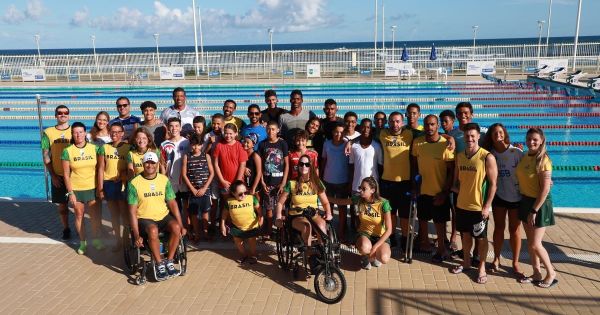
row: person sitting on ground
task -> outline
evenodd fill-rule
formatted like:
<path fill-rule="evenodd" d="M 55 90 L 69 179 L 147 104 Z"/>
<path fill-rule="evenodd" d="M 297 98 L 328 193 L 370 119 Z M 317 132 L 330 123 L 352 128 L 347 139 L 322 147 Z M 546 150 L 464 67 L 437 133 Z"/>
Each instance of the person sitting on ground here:
<path fill-rule="evenodd" d="M 390 242 L 389 238 L 392 233 L 391 206 L 388 201 L 380 196 L 377 182 L 374 177 L 367 177 L 362 180 L 359 188 L 360 194 L 349 199 L 345 199 L 331 198 L 331 201 L 339 205 L 355 205 L 357 208 L 359 224 L 357 228 L 358 232 L 358 236 L 356 242 L 356 246 L 362 258 L 362 267 L 368 270 L 373 266 L 378 267 L 389 262 L 391 255 Z"/>
<path fill-rule="evenodd" d="M 263 222 L 262 212 L 260 208 L 258 199 L 254 196 L 248 193 L 245 183 L 240 180 L 235 180 L 229 187 L 229 197 L 226 202 L 223 212 L 220 225 L 221 232 L 223 236 L 227 236 L 226 222 L 230 218 L 231 222 L 229 231 L 232 236 L 237 249 L 242 256 L 239 261 L 241 263 L 247 262 L 253 264 L 257 262 L 256 245 L 256 239 L 260 232 L 260 228 Z M 247 250 L 244 245 L 248 245 Z"/>
<path fill-rule="evenodd" d="M 179 271 L 175 267 L 173 260 L 181 238 L 186 235 L 186 230 L 183 226 L 175 198 L 175 194 L 168 178 L 164 175 L 158 173 L 159 160 L 156 152 L 149 152 L 145 153 L 142 160 L 144 171 L 131 180 L 128 185 L 128 199 L 131 231 L 136 247 L 144 247 L 143 236 L 147 239 L 155 264 L 157 280 L 163 280 L 170 276 L 176 275 Z M 160 230 L 169 232 L 168 252 L 166 261 L 161 258 L 159 234 Z"/>

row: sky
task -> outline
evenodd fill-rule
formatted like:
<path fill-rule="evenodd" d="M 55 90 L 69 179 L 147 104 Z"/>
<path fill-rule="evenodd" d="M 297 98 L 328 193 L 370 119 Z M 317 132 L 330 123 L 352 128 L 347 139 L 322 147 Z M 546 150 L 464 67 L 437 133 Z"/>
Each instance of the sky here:
<path fill-rule="evenodd" d="M 40 48 L 91 48 L 91 35 L 95 36 L 96 48 L 122 47 L 151 47 L 155 45 L 153 34 L 158 33 L 160 46 L 194 46 L 192 0 L 124 0 L 0 0 L 0 49 L 35 49 L 34 34 L 40 34 Z M 196 0 L 196 6 L 201 8 L 204 45 L 269 44 L 268 28 L 273 28 L 273 40 L 274 44 L 337 42 L 373 42 L 374 32 L 375 0 Z M 549 0 L 378 0 L 378 37 L 391 41 L 391 26 L 396 24 L 395 41 L 471 39 L 473 35 L 472 25 L 478 25 L 477 39 L 538 37 L 538 20 L 548 20 Z M 553 0 L 551 27 L 551 36 L 574 36 L 578 0 Z M 600 35 L 600 0 L 583 0 L 580 35 Z M 385 32 L 381 31 L 382 4 L 385 9 Z"/>

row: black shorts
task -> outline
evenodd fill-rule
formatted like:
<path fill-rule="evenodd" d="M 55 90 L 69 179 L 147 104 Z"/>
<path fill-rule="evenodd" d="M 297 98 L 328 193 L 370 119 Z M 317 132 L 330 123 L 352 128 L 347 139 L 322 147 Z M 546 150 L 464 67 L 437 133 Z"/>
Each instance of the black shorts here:
<path fill-rule="evenodd" d="M 205 194 L 204 196 L 200 196 L 200 197 L 193 196 L 189 198 L 188 213 L 191 215 L 203 214 L 208 212 L 211 208 L 211 199 L 209 194 Z"/>
<path fill-rule="evenodd" d="M 180 214 L 183 210 L 183 202 L 188 200 L 190 195 L 190 192 L 185 191 L 185 192 L 180 191 L 175 193 L 175 199 L 177 203 L 180 210 Z"/>
<path fill-rule="evenodd" d="M 510 202 L 505 200 L 501 198 L 497 195 L 495 195 L 493 200 L 492 201 L 492 207 L 494 208 L 499 207 L 511 210 L 514 210 L 519 209 L 520 202 L 519 201 L 515 202 Z"/>
<path fill-rule="evenodd" d="M 138 218 L 138 227 L 139 233 L 141 237 L 147 240 L 148 236 L 146 231 L 148 227 L 152 225 L 156 225 L 158 228 L 159 233 L 162 232 L 167 232 L 167 228 L 170 222 L 174 220 L 175 220 L 171 215 L 169 212 L 162 220 L 156 221 L 150 219 Z"/>
<path fill-rule="evenodd" d="M 68 200 L 67 195 L 66 197 L 67 192 L 63 177 L 61 176 L 57 176 L 62 184 L 62 186 L 60 187 L 55 187 L 55 186 L 51 184 L 51 195 L 52 203 L 59 204 L 67 204 Z"/>
<path fill-rule="evenodd" d="M 341 198 L 345 199 L 350 197 L 350 192 L 349 187 L 347 183 L 339 184 L 333 184 L 326 182 L 324 182 L 327 196 L 329 196 L 337 198 Z"/>
<path fill-rule="evenodd" d="M 473 211 L 465 210 L 458 208 L 456 210 L 456 227 L 458 232 L 464 233 L 468 233 L 474 238 L 478 239 L 483 238 L 487 238 L 487 234 L 488 220 L 483 219 L 481 211 Z"/>
<path fill-rule="evenodd" d="M 379 241 L 381 237 L 377 236 L 373 236 L 366 233 L 361 233 L 360 231 L 357 235 L 357 238 L 355 242 L 356 243 L 360 237 L 366 237 L 371 243 L 371 245 L 373 245 Z M 391 242 L 389 236 L 384 242 L 388 244 L 388 246 Z"/>
<path fill-rule="evenodd" d="M 417 216 L 420 221 L 428 221 L 433 220 L 434 223 L 444 223 L 450 221 L 450 201 L 448 196 L 442 205 L 433 205 L 434 198 L 433 196 L 425 195 L 419 195 L 417 202 Z"/>
<path fill-rule="evenodd" d="M 386 198 L 389 202 L 392 209 L 391 214 L 394 215 L 398 214 L 399 217 L 409 219 L 411 196 L 410 197 L 411 185 L 411 181 L 392 182 L 394 181 L 381 180 L 380 188 L 382 197 Z"/>

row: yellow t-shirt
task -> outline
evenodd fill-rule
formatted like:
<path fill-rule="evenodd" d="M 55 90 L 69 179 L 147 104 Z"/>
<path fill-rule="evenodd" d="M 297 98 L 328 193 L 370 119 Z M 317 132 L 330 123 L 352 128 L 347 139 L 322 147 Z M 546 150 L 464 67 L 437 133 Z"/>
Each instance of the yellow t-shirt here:
<path fill-rule="evenodd" d="M 236 227 L 242 231 L 248 231 L 259 227 L 259 223 L 254 207 L 258 204 L 258 200 L 255 196 L 247 194 L 244 198 L 240 201 L 234 198 L 228 198 L 227 200 L 226 207 L 229 212 L 229 215 L 233 224 Z"/>
<path fill-rule="evenodd" d="M 285 187 L 285 192 L 291 195 L 291 206 L 288 212 L 289 215 L 299 215 L 303 213 L 300 211 L 294 210 L 294 208 L 298 208 L 305 209 L 311 207 L 317 209 L 318 205 L 318 192 L 313 191 L 310 186 L 310 185 L 306 183 L 302 183 L 301 191 L 299 194 L 296 190 L 297 184 L 298 184 L 297 180 L 289 180 Z M 324 188 L 323 182 L 320 182 L 321 187 Z"/>
<path fill-rule="evenodd" d="M 244 124 L 244 121 L 241 119 L 237 117 L 233 116 L 231 116 L 228 120 L 224 119 L 224 125 L 229 124 L 227 123 L 232 123 L 236 125 L 238 132 L 238 133 L 242 131 L 241 130 Z"/>
<path fill-rule="evenodd" d="M 74 145 L 71 145 L 64 149 L 62 155 L 62 160 L 69 161 L 71 186 L 72 190 L 77 191 L 82 191 L 94 189 L 96 186 L 96 171 L 98 148 L 96 145 L 86 142 L 83 148 L 79 148 Z"/>
<path fill-rule="evenodd" d="M 127 171 L 127 161 L 126 159 L 130 149 L 130 145 L 126 143 L 121 143 L 116 147 L 114 147 L 113 144 L 105 144 L 100 147 L 98 154 L 104 156 L 105 163 L 104 172 L 104 180 L 114 181 L 119 179 L 119 175 Z"/>
<path fill-rule="evenodd" d="M 471 158 L 467 158 L 464 151 L 459 153 L 456 157 L 456 166 L 458 169 L 459 191 L 457 201 L 457 208 L 472 211 L 482 211 L 486 196 L 487 191 L 486 170 L 486 158 L 489 152 L 482 148 L 480 148 Z"/>
<path fill-rule="evenodd" d="M 386 231 L 383 214 L 391 212 L 391 207 L 388 200 L 382 198 L 378 201 L 371 204 L 362 202 L 361 198 L 357 196 L 352 196 L 352 203 L 358 207 L 358 218 L 359 220 L 358 233 L 367 236 L 381 237 Z"/>
<path fill-rule="evenodd" d="M 525 155 L 518 164 L 516 169 L 516 173 L 519 185 L 519 189 L 522 195 L 533 198 L 537 198 L 540 190 L 539 179 L 539 175 L 536 168 L 536 163 L 535 156 Z M 551 160 L 547 156 L 542 160 L 543 166 L 542 171 L 552 171 L 552 164 Z"/>
<path fill-rule="evenodd" d="M 381 178 L 385 180 L 397 182 L 408 180 L 410 180 L 410 164 L 409 160 L 410 148 L 413 138 L 413 134 L 411 130 L 403 128 L 400 135 L 391 135 L 389 129 L 380 130 L 379 138 L 382 148 L 384 160 L 383 162 L 384 170 Z"/>
<path fill-rule="evenodd" d="M 137 214 L 137 218 L 159 221 L 163 219 L 169 212 L 166 202 L 175 198 L 175 194 L 168 178 L 164 175 L 157 173 L 155 179 L 145 179 L 142 175 L 138 175 L 131 180 L 128 184 L 128 205 L 138 205 Z"/>
<path fill-rule="evenodd" d="M 421 194 L 430 196 L 434 196 L 442 191 L 448 175 L 446 167 L 446 163 L 454 160 L 454 155 L 453 151 L 448 150 L 446 138 L 440 136 L 438 142 L 427 142 L 425 136 L 420 136 L 413 141 L 412 148 L 412 155 L 417 158 L 418 166 L 422 180 L 421 185 Z"/>
<path fill-rule="evenodd" d="M 41 144 L 43 149 L 50 150 L 50 154 L 52 166 L 54 173 L 62 177 L 64 173 L 62 165 L 62 153 L 65 148 L 70 145 L 71 135 L 71 129 L 70 125 L 67 129 L 61 130 L 58 129 L 54 126 L 45 129 L 43 133 Z"/>
<path fill-rule="evenodd" d="M 142 173 L 144 169 L 142 161 L 144 154 L 149 151 L 143 152 L 145 153 L 140 153 L 136 150 L 130 150 L 127 156 L 127 163 L 132 163 L 134 168 L 134 175 L 138 175 Z M 155 153 L 160 157 L 160 151 L 156 149 Z"/>

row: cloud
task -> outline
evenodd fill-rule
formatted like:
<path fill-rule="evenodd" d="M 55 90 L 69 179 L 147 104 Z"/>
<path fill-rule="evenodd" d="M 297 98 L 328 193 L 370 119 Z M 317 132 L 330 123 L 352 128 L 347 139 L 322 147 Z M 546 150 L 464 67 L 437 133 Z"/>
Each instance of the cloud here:
<path fill-rule="evenodd" d="M 85 25 L 88 20 L 89 13 L 89 9 L 87 7 L 83 7 L 83 8 L 75 12 L 70 22 L 70 25 L 75 26 L 81 26 Z"/>
<path fill-rule="evenodd" d="M 221 9 L 208 8 L 202 9 L 202 17 L 203 29 L 207 32 L 221 36 L 228 33 L 236 32 L 240 30 L 265 32 L 268 27 L 273 27 L 276 32 L 302 32 L 330 26 L 340 22 L 342 18 L 326 11 L 325 7 L 328 0 L 256 0 L 257 6 L 239 15 L 230 14 Z M 191 6 L 184 9 L 176 8 L 171 8 L 161 1 L 154 1 L 152 14 L 146 14 L 135 8 L 123 7 L 119 8 L 113 16 L 100 16 L 89 19 L 89 26 L 105 30 L 114 31 L 133 32 L 136 37 L 146 37 L 158 32 L 162 35 L 179 36 L 183 34 L 189 34 L 193 32 L 193 12 Z M 88 11 L 76 11 L 72 19 L 71 25 L 82 27 L 88 17 Z"/>
<path fill-rule="evenodd" d="M 26 8 L 23 10 L 18 9 L 13 3 L 7 9 L 2 17 L 3 21 L 9 24 L 20 24 L 28 20 L 39 20 L 42 16 L 44 9 L 44 7 L 41 0 L 29 0 L 26 4 Z"/>
<path fill-rule="evenodd" d="M 22 23 L 25 19 L 25 15 L 21 10 L 17 9 L 15 5 L 10 5 L 7 9 L 5 13 L 2 18 L 3 21 L 9 24 L 18 24 Z"/>

